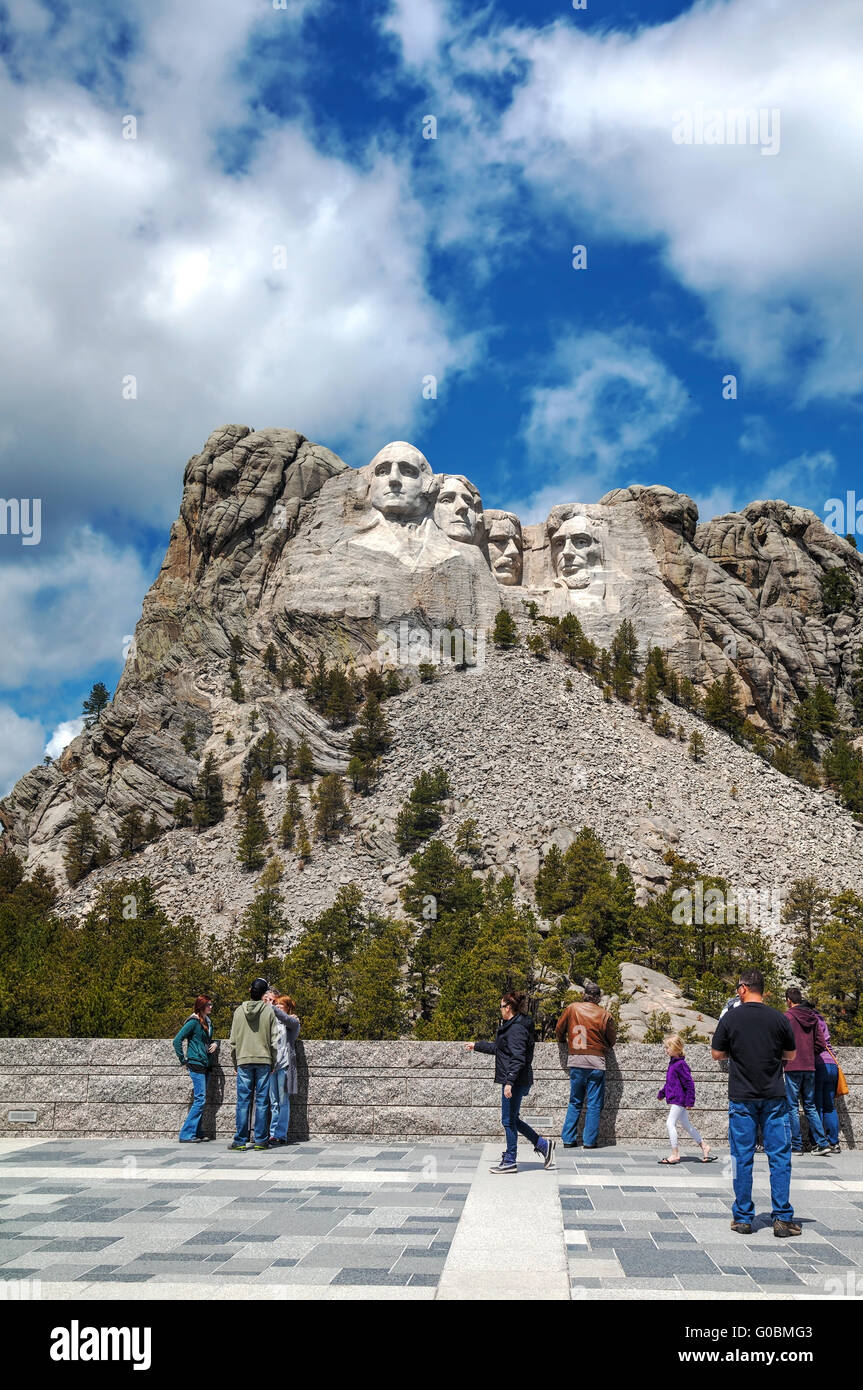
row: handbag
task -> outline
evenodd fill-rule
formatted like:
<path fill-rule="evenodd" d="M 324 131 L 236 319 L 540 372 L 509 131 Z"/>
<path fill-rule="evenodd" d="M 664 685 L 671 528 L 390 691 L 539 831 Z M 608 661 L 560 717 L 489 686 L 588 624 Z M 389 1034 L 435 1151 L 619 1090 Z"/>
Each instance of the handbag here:
<path fill-rule="evenodd" d="M 832 1050 L 827 1049 L 831 1059 L 837 1067 L 837 1075 L 838 1073 L 836 1096 L 845 1096 L 849 1094 L 849 1089 L 846 1077 Z"/>

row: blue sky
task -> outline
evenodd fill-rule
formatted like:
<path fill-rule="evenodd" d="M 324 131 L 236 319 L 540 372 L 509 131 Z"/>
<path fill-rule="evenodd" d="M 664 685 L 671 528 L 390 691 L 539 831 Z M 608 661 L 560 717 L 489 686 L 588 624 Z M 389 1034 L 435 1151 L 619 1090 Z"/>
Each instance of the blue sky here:
<path fill-rule="evenodd" d="M 411 438 L 437 468 L 467 473 L 490 506 L 510 506 L 534 521 L 560 500 L 592 500 L 628 482 L 661 482 L 694 496 L 703 519 L 773 495 L 824 513 L 827 499 L 856 488 L 863 365 L 863 146 L 860 103 L 863 8 L 837 0 L 719 0 L 715 4 L 502 2 L 481 7 L 456 0 L 285 0 L 155 0 L 81 6 L 0 0 L 0 308 L 4 324 L 0 381 L 0 496 L 42 499 L 41 543 L 0 534 L 0 792 L 38 759 L 59 726 L 69 726 L 94 679 L 114 687 L 143 596 L 157 571 L 178 505 L 184 464 L 220 423 L 294 427 L 360 466 L 389 438 Z M 742 110 L 772 118 L 775 142 L 708 144 L 672 138 L 682 114 Z M 587 246 L 587 269 L 573 269 L 572 246 Z M 423 399 L 422 381 L 437 378 L 437 398 Z M 736 377 L 736 399 L 722 398 L 726 375 Z M 426 117 L 436 120 L 436 139 L 422 138 Z"/>

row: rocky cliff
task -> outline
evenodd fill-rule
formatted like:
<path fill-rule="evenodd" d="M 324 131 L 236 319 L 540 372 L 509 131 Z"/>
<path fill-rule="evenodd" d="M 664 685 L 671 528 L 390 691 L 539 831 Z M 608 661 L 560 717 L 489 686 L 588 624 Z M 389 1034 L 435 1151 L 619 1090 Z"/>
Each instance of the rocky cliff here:
<path fill-rule="evenodd" d="M 308 738 L 318 772 L 345 770 L 350 731 L 333 731 L 295 688 L 279 689 L 263 659 L 271 645 L 282 662 L 324 655 L 356 669 L 416 656 L 391 645 L 398 630 L 464 633 L 474 662 L 428 686 L 416 684 L 386 704 L 396 739 L 374 796 L 353 799 L 351 830 L 286 876 L 287 911 L 296 920 L 327 904 L 338 882 L 356 880 L 379 905 L 394 904 L 405 869 L 392 838 L 395 813 L 418 771 L 442 762 L 449 769 L 455 796 L 445 836 L 467 815 L 476 816 L 484 843 L 482 867 L 507 868 L 528 893 L 543 849 L 590 823 L 647 890 L 664 882 L 663 852 L 670 847 L 743 885 L 782 885 L 810 871 L 834 889 L 856 883 L 863 863 L 857 825 L 830 794 L 803 788 L 702 724 L 708 756 L 695 766 L 680 741 L 659 738 L 627 706 L 606 703 L 591 679 L 559 664 L 484 646 L 485 635 L 503 606 L 523 625 L 526 602 L 548 615 L 576 614 L 589 637 L 605 646 L 624 617 L 633 620 L 640 643 L 663 646 L 673 666 L 702 688 L 730 667 L 751 720 L 767 729 L 781 730 L 810 681 L 822 681 L 847 711 L 851 668 L 863 638 L 857 600 L 833 616 L 824 610 L 820 579 L 841 565 L 859 601 L 863 559 L 812 513 L 779 501 L 763 501 L 699 527 L 693 501 L 658 485 L 612 491 L 595 504 L 561 504 L 539 525 L 525 526 L 511 513 L 485 510 L 474 486 L 460 473 L 435 473 L 419 451 L 399 441 L 358 470 L 294 431 L 229 425 L 215 431 L 186 468 L 182 502 L 160 574 L 148 594 L 114 699 L 95 727 L 75 739 L 58 761 L 29 772 L 0 804 L 7 846 L 62 876 L 63 849 L 76 814 L 90 810 L 100 835 L 116 846 L 120 821 L 131 808 L 154 816 L 166 833 L 139 855 L 92 872 L 65 900 L 80 907 L 101 879 L 147 868 L 167 905 L 192 911 L 213 927 L 229 926 L 252 895 L 254 878 L 237 867 L 233 811 L 250 745 L 268 728 L 282 740 Z M 193 795 L 202 757 L 212 751 L 225 784 L 227 820 L 202 833 L 172 829 L 174 800 Z M 231 698 L 228 668 L 233 646 L 242 653 L 243 700 Z M 283 791 L 268 786 L 266 813 L 275 830 Z M 195 752 L 187 753 L 182 736 L 193 725 Z M 674 711 L 687 736 L 696 720 Z"/>

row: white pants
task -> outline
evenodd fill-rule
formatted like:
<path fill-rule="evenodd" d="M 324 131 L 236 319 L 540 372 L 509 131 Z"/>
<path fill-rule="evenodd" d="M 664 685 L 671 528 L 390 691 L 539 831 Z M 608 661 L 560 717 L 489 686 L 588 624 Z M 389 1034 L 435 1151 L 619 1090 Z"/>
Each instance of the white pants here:
<path fill-rule="evenodd" d="M 667 1126 L 670 1142 L 672 1149 L 678 1149 L 678 1139 L 677 1128 L 678 1122 L 693 1139 L 697 1145 L 701 1146 L 703 1141 L 699 1133 L 692 1124 L 686 1109 L 680 1105 L 673 1104 L 668 1107 Z"/>

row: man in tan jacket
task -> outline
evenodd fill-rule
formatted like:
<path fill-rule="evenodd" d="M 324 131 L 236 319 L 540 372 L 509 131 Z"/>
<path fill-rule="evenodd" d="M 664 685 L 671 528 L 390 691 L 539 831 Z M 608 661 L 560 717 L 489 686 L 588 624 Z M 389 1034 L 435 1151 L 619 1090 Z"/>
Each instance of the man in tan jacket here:
<path fill-rule="evenodd" d="M 583 1147 L 589 1150 L 597 1148 L 600 1116 L 604 1098 L 606 1071 L 605 1053 L 613 1047 L 618 1033 L 612 1016 L 600 1005 L 601 991 L 598 985 L 586 981 L 583 987 L 584 1001 L 571 1004 L 564 1010 L 556 1026 L 556 1034 L 559 1041 L 566 1037 L 570 1078 L 570 1099 L 562 1130 L 562 1141 L 565 1148 L 578 1147 L 577 1129 L 582 1107 L 586 1100 L 586 1108 L 583 1132 Z"/>

